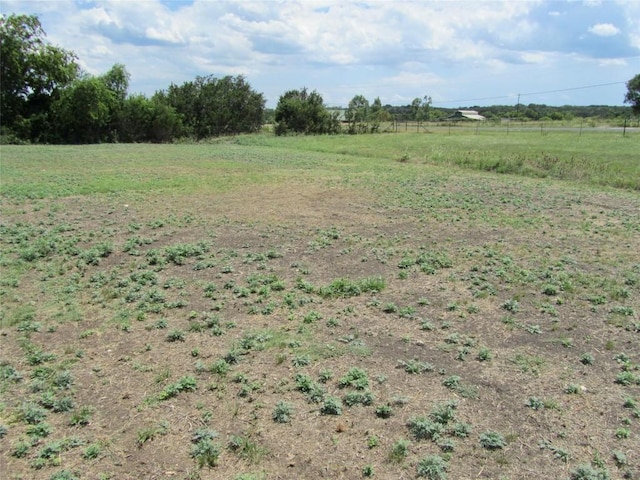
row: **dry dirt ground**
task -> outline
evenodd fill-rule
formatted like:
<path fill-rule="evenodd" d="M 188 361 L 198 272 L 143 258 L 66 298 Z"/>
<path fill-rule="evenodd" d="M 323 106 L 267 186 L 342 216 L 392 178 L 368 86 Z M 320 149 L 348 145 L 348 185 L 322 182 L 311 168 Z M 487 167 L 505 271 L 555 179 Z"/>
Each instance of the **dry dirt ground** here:
<path fill-rule="evenodd" d="M 619 478 L 640 478 L 640 199 L 630 194 L 589 192 L 524 180 L 506 182 L 487 175 L 449 177 L 443 185 L 420 181 L 392 195 L 310 184 L 250 189 L 222 195 L 82 197 L 2 205 L 3 326 L 0 332 L 1 404 L 0 477 L 8 479 L 86 478 L 139 479 L 292 479 L 417 478 L 423 458 L 438 455 L 451 479 L 569 478 L 581 464 Z M 216 431 L 212 466 L 197 454 L 197 433 Z M 36 259 L 18 261 L 25 248 L 46 240 L 52 245 Z M 274 421 L 278 401 L 290 406 L 288 422 Z M 103 242 L 111 247 L 96 258 L 87 252 Z M 383 280 L 384 288 L 367 292 L 366 280 Z M 339 416 L 325 404 L 333 398 L 343 403 Z M 339 290 L 336 280 L 362 290 Z M 75 250 L 63 248 L 63 239 L 74 239 Z M 485 448 L 482 439 L 496 439 L 495 448 Z"/>

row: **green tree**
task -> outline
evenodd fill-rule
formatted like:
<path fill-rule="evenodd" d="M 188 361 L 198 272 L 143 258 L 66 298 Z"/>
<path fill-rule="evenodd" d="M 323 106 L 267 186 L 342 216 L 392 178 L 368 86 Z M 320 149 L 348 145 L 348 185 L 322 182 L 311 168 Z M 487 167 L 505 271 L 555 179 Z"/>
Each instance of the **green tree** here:
<path fill-rule="evenodd" d="M 393 120 L 393 116 L 387 109 L 383 107 L 381 101 L 378 96 L 373 102 L 370 109 L 370 121 L 378 124 L 379 129 L 379 122 L 389 122 Z"/>
<path fill-rule="evenodd" d="M 150 99 L 142 95 L 133 95 L 126 98 L 119 109 L 115 126 L 118 133 L 118 141 L 130 143 L 145 142 L 161 143 L 169 142 L 182 135 L 182 125 L 180 117 L 173 107 L 169 106 L 155 98 Z"/>
<path fill-rule="evenodd" d="M 129 75 L 123 64 L 115 64 L 109 71 L 102 75 L 97 77 L 86 75 L 79 78 L 66 88 L 60 91 L 58 98 L 52 105 L 52 114 L 55 120 L 57 136 L 56 141 L 66 143 L 94 143 L 114 141 L 118 140 L 118 125 L 127 95 L 129 80 Z"/>
<path fill-rule="evenodd" d="M 640 74 L 637 74 L 630 80 L 626 84 L 627 88 L 627 92 L 625 96 L 624 102 L 630 104 L 633 112 L 636 115 L 640 115 Z"/>
<path fill-rule="evenodd" d="M 420 121 L 424 121 L 429 119 L 430 107 L 432 102 L 431 97 L 427 96 L 422 97 L 424 98 L 415 98 L 412 102 L 411 107 L 411 111 L 413 120 Z"/>
<path fill-rule="evenodd" d="M 36 15 L 10 15 L 0 17 L 0 121 L 3 128 L 13 131 L 23 138 L 37 140 L 47 135 L 47 130 L 51 125 L 49 117 L 50 107 L 60 90 L 77 78 L 79 71 L 75 55 L 71 52 L 47 43 L 44 39 L 45 33 Z"/>
<path fill-rule="evenodd" d="M 75 81 L 73 85 L 61 92 L 60 97 L 53 105 L 58 134 L 58 141 L 65 143 L 98 143 L 109 139 L 109 128 L 113 111 L 117 103 L 116 96 L 99 77 L 88 76 Z"/>
<path fill-rule="evenodd" d="M 310 92 L 305 88 L 298 90 L 291 90 L 284 93 L 279 99 L 275 114 L 275 135 L 284 135 L 290 133 L 316 134 L 335 133 L 341 131 L 337 113 L 332 115 L 324 105 L 322 96 L 314 90 Z"/>
<path fill-rule="evenodd" d="M 195 81 L 185 83 L 181 86 L 171 85 L 166 92 L 160 92 L 155 95 L 157 99 L 174 108 L 177 113 L 181 115 L 186 133 L 200 139 L 212 136 L 246 133 L 251 133 L 259 130 L 262 124 L 265 102 L 263 95 L 254 91 L 243 76 L 227 76 L 220 79 L 213 76 L 196 77 Z"/>
<path fill-rule="evenodd" d="M 363 95 L 355 95 L 349 103 L 345 116 L 348 123 L 348 132 L 353 134 L 360 133 L 367 133 L 368 129 L 368 123 L 370 111 L 370 106 L 368 101 Z"/>

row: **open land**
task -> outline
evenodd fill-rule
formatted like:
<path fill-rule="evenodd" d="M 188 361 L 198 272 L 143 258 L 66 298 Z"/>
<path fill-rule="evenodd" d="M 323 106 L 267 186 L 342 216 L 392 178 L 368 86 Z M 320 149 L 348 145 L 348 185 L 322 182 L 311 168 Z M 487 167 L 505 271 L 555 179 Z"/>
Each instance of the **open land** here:
<path fill-rule="evenodd" d="M 368 477 L 387 479 L 640 478 L 640 137 L 638 133 L 560 131 L 482 132 L 463 130 L 327 137 L 241 136 L 192 145 L 3 146 L 1 151 L 0 288 L 0 477 L 10 479 L 350 479 Z"/>

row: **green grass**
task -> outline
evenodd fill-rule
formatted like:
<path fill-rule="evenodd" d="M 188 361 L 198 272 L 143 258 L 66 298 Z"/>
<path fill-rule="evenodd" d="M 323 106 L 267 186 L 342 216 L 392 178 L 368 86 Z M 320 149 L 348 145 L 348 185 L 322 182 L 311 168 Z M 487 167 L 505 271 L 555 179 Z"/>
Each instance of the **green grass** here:
<path fill-rule="evenodd" d="M 376 181 L 381 175 L 412 174 L 428 165 L 470 169 L 537 177 L 547 177 L 640 191 L 640 165 L 637 159 L 639 134 L 634 132 L 624 139 L 619 132 L 578 132 L 558 130 L 542 136 L 538 130 L 511 132 L 487 129 L 478 134 L 468 131 L 384 134 L 379 135 L 290 137 L 250 136 L 199 144 L 155 145 L 29 146 L 3 146 L 0 174 L 3 195 L 12 198 L 56 198 L 73 195 L 138 193 L 187 194 L 199 192 L 225 192 L 241 186 L 272 184 L 309 176 L 330 178 L 338 173 L 344 181 Z M 400 166 L 394 161 L 401 152 L 407 152 L 411 160 Z"/>

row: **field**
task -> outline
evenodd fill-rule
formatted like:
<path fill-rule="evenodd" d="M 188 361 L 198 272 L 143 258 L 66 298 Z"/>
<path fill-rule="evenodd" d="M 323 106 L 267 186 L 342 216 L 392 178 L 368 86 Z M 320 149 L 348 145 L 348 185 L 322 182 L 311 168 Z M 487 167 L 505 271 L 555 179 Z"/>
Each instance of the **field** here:
<path fill-rule="evenodd" d="M 8 479 L 406 479 L 577 479 L 640 478 L 640 132 L 598 131 L 488 131 L 443 130 L 360 136 L 308 137 L 240 136 L 194 145 L 2 146 L 0 168 L 0 477 Z"/>

